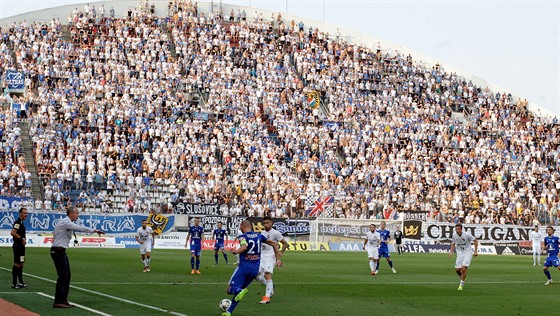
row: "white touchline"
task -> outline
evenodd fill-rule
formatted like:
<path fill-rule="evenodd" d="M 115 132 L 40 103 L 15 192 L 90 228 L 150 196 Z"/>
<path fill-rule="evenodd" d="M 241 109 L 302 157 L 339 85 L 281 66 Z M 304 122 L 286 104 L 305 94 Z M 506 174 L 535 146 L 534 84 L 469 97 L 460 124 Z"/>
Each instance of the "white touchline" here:
<path fill-rule="evenodd" d="M 90 308 L 73 302 L 70 302 L 75 306 L 80 308 L 91 312 L 99 315 L 106 316 L 113 316 L 110 314 L 108 314 L 95 309 Z M 36 294 L 49 298 L 54 299 L 54 296 L 49 295 L 41 292 L 36 292 Z"/>
<path fill-rule="evenodd" d="M 401 284 L 406 285 L 412 285 L 416 284 L 420 285 L 424 284 L 428 285 L 447 284 L 454 284 L 458 282 L 454 281 L 438 281 L 428 282 L 416 281 L 418 282 L 410 281 L 381 282 L 365 281 L 358 282 L 274 282 L 278 285 L 336 285 L 340 284 L 345 285 L 362 285 L 366 284 L 387 285 L 397 285 Z M 74 282 L 75 284 L 86 285 L 173 285 L 178 286 L 201 285 L 228 285 L 224 282 L 183 282 L 179 283 L 175 282 L 101 282 Z M 535 281 L 469 281 L 468 284 L 526 284 L 541 283 Z"/>
<path fill-rule="evenodd" d="M 179 313 L 148 305 L 121 298 L 103 293 L 83 288 L 72 285 L 69 287 L 79 290 L 90 293 L 109 298 L 119 301 L 134 305 L 143 307 L 161 312 L 170 314 L 178 316 L 188 316 L 185 314 Z M 56 284 L 56 281 L 39 276 L 27 273 L 22 273 L 27 276 L 28 276 L 45 281 Z M 7 271 L 11 271 L 12 270 L 2 267 L 0 269 Z"/>

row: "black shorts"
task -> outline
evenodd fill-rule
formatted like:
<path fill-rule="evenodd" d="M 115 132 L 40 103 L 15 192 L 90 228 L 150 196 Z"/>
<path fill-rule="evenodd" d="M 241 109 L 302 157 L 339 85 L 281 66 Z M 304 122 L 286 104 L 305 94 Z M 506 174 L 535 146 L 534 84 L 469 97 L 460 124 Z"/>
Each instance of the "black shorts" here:
<path fill-rule="evenodd" d="M 14 246 L 13 249 L 14 259 L 14 263 L 24 263 L 25 259 L 25 246 Z"/>

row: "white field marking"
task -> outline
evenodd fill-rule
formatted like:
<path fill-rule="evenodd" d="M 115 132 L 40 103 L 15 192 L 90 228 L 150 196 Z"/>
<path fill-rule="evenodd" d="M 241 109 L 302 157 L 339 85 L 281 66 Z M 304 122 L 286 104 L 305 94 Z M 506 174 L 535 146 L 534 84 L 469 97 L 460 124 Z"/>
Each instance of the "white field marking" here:
<path fill-rule="evenodd" d="M 26 294 L 36 294 L 39 292 L 31 292 L 19 291 L 15 292 L 17 291 L 14 291 L 10 292 L 0 292 L 0 294 L 13 294 L 17 295 Z"/>
<path fill-rule="evenodd" d="M 157 307 L 152 306 L 121 298 L 107 294 L 95 291 L 80 287 L 72 285 L 69 287 L 79 290 L 101 296 L 109 298 L 115 300 L 142 307 L 165 313 L 178 316 L 188 316 L 185 314 L 171 311 Z M 39 276 L 27 273 L 22 273 L 27 276 L 28 276 L 48 282 L 56 284 L 56 281 Z M 0 269 L 7 271 L 12 271 L 8 269 L 0 266 Z M 95 284 L 94 282 L 89 284 Z"/>
<path fill-rule="evenodd" d="M 420 285 L 425 284 L 429 285 L 446 284 L 454 284 L 458 281 L 421 282 L 423 281 L 411 282 L 404 281 L 402 282 L 376 282 L 372 277 L 372 281 L 358 282 L 274 282 L 278 285 L 335 285 L 339 284 L 346 285 L 361 285 L 365 284 L 388 285 L 412 285 L 416 284 Z M 179 286 L 200 285 L 222 285 L 227 286 L 227 283 L 223 282 L 130 282 L 126 283 L 114 282 L 74 282 L 75 284 L 88 285 L 175 285 Z M 468 281 L 467 284 L 526 284 L 541 283 L 540 281 Z"/>
<path fill-rule="evenodd" d="M 106 316 L 113 316 L 110 314 L 108 314 L 95 309 L 91 308 L 75 303 L 69 302 L 79 308 L 86 310 L 99 315 Z M 54 299 L 54 296 L 49 295 L 41 292 L 37 292 L 35 293 L 48 298 Z"/>

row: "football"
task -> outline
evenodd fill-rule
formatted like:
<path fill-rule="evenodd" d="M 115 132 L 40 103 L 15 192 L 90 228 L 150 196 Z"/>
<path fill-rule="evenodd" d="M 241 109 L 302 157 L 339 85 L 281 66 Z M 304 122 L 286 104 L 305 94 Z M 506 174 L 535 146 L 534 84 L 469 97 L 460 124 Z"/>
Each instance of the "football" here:
<path fill-rule="evenodd" d="M 224 299 L 220 301 L 219 306 L 220 310 L 225 312 L 226 311 L 227 311 L 231 304 L 231 300 L 227 299 Z"/>

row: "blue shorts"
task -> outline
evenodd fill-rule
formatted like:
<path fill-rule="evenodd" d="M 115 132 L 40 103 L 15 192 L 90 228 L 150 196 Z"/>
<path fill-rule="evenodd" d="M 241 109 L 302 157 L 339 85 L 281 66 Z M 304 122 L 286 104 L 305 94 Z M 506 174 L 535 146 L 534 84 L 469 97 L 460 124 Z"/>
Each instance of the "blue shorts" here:
<path fill-rule="evenodd" d="M 547 257 L 545 261 L 544 266 L 547 267 L 553 266 L 556 267 L 560 266 L 560 261 L 558 257 Z"/>
<path fill-rule="evenodd" d="M 215 252 L 216 251 L 220 249 L 222 249 L 223 251 L 224 247 L 224 243 L 215 243 L 214 248 Z"/>
<path fill-rule="evenodd" d="M 193 255 L 197 256 L 197 257 L 201 255 L 201 247 L 199 246 L 195 246 L 191 245 L 190 250 L 191 255 Z"/>
<path fill-rule="evenodd" d="M 379 258 L 386 257 L 384 258 L 389 258 L 390 256 L 389 250 L 387 249 L 379 248 Z"/>
<path fill-rule="evenodd" d="M 259 270 L 258 266 L 254 269 L 249 269 L 242 267 L 237 267 L 234 271 L 232 277 L 230 278 L 229 285 L 232 287 L 237 286 L 235 287 L 240 287 L 242 289 L 246 288 L 258 274 Z"/>

